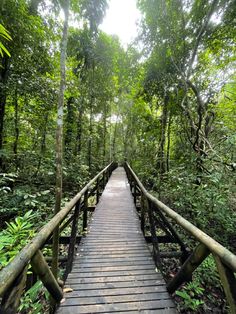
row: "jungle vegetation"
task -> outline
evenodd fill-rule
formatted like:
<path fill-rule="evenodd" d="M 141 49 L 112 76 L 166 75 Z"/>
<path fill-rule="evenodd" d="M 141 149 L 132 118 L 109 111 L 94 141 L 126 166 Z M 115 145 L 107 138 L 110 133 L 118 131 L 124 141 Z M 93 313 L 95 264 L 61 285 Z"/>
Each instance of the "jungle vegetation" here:
<path fill-rule="evenodd" d="M 35 232 L 73 195 L 91 178 L 112 160 L 129 162 L 149 190 L 161 200 L 232 251 L 236 253 L 236 191 L 235 187 L 236 155 L 236 0 L 136 0 L 142 16 L 138 38 L 125 49 L 121 44 L 118 37 L 106 34 L 99 29 L 109 4 L 108 0 L 1 0 L 0 5 L 0 229 L 0 269 L 4 267 Z M 197 286 L 187 286 L 183 288 L 180 310 L 192 312 L 202 311 L 208 313 L 220 308 L 223 313 L 227 311 L 212 260 L 208 260 L 196 274 Z M 40 303 L 32 303 L 27 296 L 21 307 L 21 313 L 41 313 Z M 214 291 L 215 297 L 208 297 L 208 290 Z"/>

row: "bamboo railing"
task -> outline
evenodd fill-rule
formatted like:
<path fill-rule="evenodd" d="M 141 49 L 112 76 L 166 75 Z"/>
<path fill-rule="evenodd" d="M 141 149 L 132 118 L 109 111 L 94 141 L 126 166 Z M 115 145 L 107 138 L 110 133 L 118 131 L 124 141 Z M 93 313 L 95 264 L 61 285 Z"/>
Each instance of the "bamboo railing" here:
<path fill-rule="evenodd" d="M 36 235 L 15 257 L 9 264 L 0 271 L 0 294 L 1 302 L 0 313 L 16 313 L 19 305 L 21 296 L 25 290 L 25 286 L 29 265 L 31 265 L 33 271 L 43 283 L 57 304 L 64 297 L 58 279 L 55 278 L 41 251 L 44 246 L 51 238 L 54 230 L 59 226 L 59 234 L 68 226 L 71 225 L 71 234 L 69 240 L 69 244 L 66 268 L 64 278 L 65 278 L 71 270 L 72 266 L 75 249 L 75 245 L 77 241 L 78 219 L 82 219 L 83 230 L 87 228 L 88 202 L 89 197 L 95 196 L 97 203 L 101 193 L 105 186 L 112 172 L 117 166 L 115 163 L 111 163 L 100 172 L 63 208 L 39 231 Z"/>
<path fill-rule="evenodd" d="M 151 239 L 153 246 L 153 253 L 156 264 L 161 270 L 162 266 L 161 257 L 174 257 L 179 256 L 182 260 L 182 266 L 175 276 L 167 285 L 167 289 L 170 293 L 174 293 L 183 283 L 192 279 L 192 275 L 194 271 L 204 260 L 209 254 L 213 255 L 228 304 L 230 308 L 230 312 L 236 314 L 236 281 L 235 277 L 236 267 L 236 256 L 226 248 L 202 231 L 180 215 L 153 196 L 147 191 L 127 162 L 125 168 L 132 193 L 134 197 L 134 201 L 136 205 L 139 198 L 139 206 L 137 206 L 140 211 L 141 221 L 141 227 L 145 236 L 145 226 L 148 221 L 151 234 Z M 188 251 L 180 237 L 172 226 L 175 222 L 179 227 L 183 229 L 199 243 L 192 252 Z M 169 243 L 173 242 L 179 244 L 181 251 L 167 254 L 160 252 L 160 243 Z M 165 237 L 158 236 L 158 228 L 166 233 Z"/>

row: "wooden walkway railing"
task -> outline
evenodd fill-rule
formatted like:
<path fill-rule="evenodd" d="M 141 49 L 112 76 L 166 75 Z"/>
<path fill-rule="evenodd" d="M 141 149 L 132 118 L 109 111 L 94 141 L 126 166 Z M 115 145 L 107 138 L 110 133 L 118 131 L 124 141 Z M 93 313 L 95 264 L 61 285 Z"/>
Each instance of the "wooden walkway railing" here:
<path fill-rule="evenodd" d="M 118 167 L 112 174 L 101 197 L 94 213 L 88 227 L 87 235 L 83 238 L 75 256 L 72 269 L 65 283 L 65 287 L 71 291 L 65 295 L 65 299 L 58 309 L 57 314 L 125 313 L 134 313 L 139 314 L 143 313 L 168 314 L 176 314 L 175 305 L 166 288 L 166 284 L 160 272 L 156 267 L 142 233 L 139 219 L 123 167 Z"/>
<path fill-rule="evenodd" d="M 71 225 L 71 235 L 69 239 L 69 245 L 65 276 L 70 272 L 72 265 L 77 236 L 78 220 L 79 218 L 83 219 L 83 229 L 87 228 L 88 200 L 90 196 L 95 196 L 97 201 L 109 178 L 112 172 L 117 166 L 115 163 L 111 163 L 92 179 L 63 209 L 51 219 L 23 249 L 19 253 L 5 268 L 0 271 L 0 289 L 1 305 L 0 312 L 13 314 L 17 312 L 21 296 L 24 291 L 26 282 L 27 272 L 30 264 L 33 271 L 43 283 L 55 301 L 58 302 L 63 298 L 62 290 L 57 280 L 52 273 L 42 253 L 42 249 L 52 236 L 53 231 L 60 225 L 60 234 L 67 226 Z"/>
<path fill-rule="evenodd" d="M 151 233 L 151 238 L 155 263 L 161 270 L 163 257 L 180 257 L 182 266 L 174 278 L 168 283 L 167 288 L 171 294 L 184 282 L 191 280 L 193 271 L 197 268 L 208 255 L 212 254 L 215 260 L 221 281 L 224 289 L 231 313 L 236 313 L 236 281 L 235 277 L 236 267 L 236 256 L 220 244 L 196 227 L 173 210 L 148 193 L 130 166 L 126 162 L 125 167 L 136 207 L 140 214 L 141 222 L 141 228 L 145 236 L 148 227 Z M 60 238 L 69 244 L 65 275 L 64 280 L 72 268 L 73 258 L 76 244 L 79 238 L 77 237 L 78 219 L 82 219 L 83 230 L 87 228 L 88 202 L 88 198 L 92 196 L 98 201 L 100 194 L 109 178 L 111 173 L 116 167 L 116 163 L 112 163 L 105 168 L 82 189 L 58 214 L 54 216 L 4 269 L 0 271 L 0 281 L 1 313 L 16 313 L 20 300 L 21 296 L 24 291 L 28 268 L 31 265 L 34 272 L 42 282 L 56 302 L 60 302 L 63 296 L 62 289 L 57 279 L 52 273 L 42 253 L 42 250 L 46 243 L 50 243 L 53 231 L 60 225 L 60 234 L 67 226 L 71 225 L 71 235 L 68 239 Z M 189 252 L 181 238 L 173 227 L 174 223 L 185 230 L 199 243 L 193 251 Z M 160 252 L 160 244 L 173 243 L 178 244 L 180 249 L 178 251 Z"/>
<path fill-rule="evenodd" d="M 183 283 L 191 280 L 194 271 L 204 260 L 211 253 L 215 260 L 220 278 L 230 309 L 231 313 L 236 313 L 236 281 L 235 277 L 236 267 L 236 256 L 231 252 L 205 233 L 192 224 L 176 212 L 151 195 L 147 191 L 127 162 L 125 168 L 137 208 L 140 209 L 141 225 L 145 236 L 146 225 L 150 227 L 154 258 L 157 266 L 161 269 L 162 265 L 161 257 L 168 257 L 179 256 L 182 260 L 183 264 L 176 276 L 168 283 L 167 290 L 172 294 Z M 192 252 L 188 252 L 182 240 L 172 226 L 176 224 L 187 232 L 199 243 Z M 178 243 L 181 251 L 175 252 L 160 252 L 160 243 L 168 243 Z M 165 233 L 165 236 L 157 236 L 159 230 Z"/>

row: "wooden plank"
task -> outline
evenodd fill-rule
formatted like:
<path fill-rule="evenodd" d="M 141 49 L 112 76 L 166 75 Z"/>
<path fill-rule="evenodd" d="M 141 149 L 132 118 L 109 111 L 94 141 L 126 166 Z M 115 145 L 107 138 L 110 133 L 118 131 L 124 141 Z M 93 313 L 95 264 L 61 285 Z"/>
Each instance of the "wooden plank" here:
<path fill-rule="evenodd" d="M 127 258 L 143 257 L 147 257 L 147 256 L 146 252 L 141 252 L 137 251 L 132 253 L 130 252 L 128 256 L 127 256 L 126 252 L 118 252 L 114 253 L 114 252 L 111 254 L 107 253 L 97 254 L 86 254 L 86 252 L 85 252 L 78 254 L 77 259 L 80 258 L 81 261 L 83 259 L 81 258 L 86 258 L 89 260 L 91 260 L 99 258 L 101 259 L 106 258 L 112 258 L 110 259 L 117 258 Z"/>
<path fill-rule="evenodd" d="M 144 314 L 177 314 L 176 310 L 173 308 L 166 308 L 168 309 L 163 309 L 147 310 L 139 310 L 138 312 L 136 311 L 122 311 L 122 314 L 141 314 L 139 313 Z M 112 313 L 116 313 L 118 312 L 114 312 Z"/>
<path fill-rule="evenodd" d="M 152 279 L 142 280 L 137 282 L 137 281 L 109 282 L 86 283 L 71 283 L 67 285 L 71 287 L 75 290 L 83 291 L 87 290 L 100 289 L 98 290 L 107 289 L 111 289 L 118 288 L 124 290 L 122 289 L 133 287 L 135 288 L 152 287 L 152 288 L 160 286 L 164 287 L 166 290 L 166 285 L 163 279 L 162 278 L 158 280 Z"/>
<path fill-rule="evenodd" d="M 80 277 L 76 278 L 72 277 L 68 278 L 67 282 L 70 286 L 71 283 L 88 283 L 111 282 L 136 281 L 136 282 L 146 280 L 154 279 L 158 280 L 162 279 L 162 276 L 154 273 L 154 274 L 138 274 L 131 276 L 115 276 L 97 277 L 93 277 L 87 278 L 89 277 L 82 278 Z"/>
<path fill-rule="evenodd" d="M 79 252 L 83 253 L 84 252 L 86 252 L 87 257 L 90 253 L 90 255 L 103 254 L 109 254 L 110 252 L 111 256 L 113 254 L 124 253 L 129 255 L 130 254 L 142 251 L 144 253 L 148 254 L 150 253 L 147 247 L 142 247 L 128 248 L 123 247 L 125 248 L 120 248 L 116 249 L 112 248 L 105 248 L 102 250 L 92 250 L 94 249 L 88 250 L 84 249 L 80 249 Z"/>
<path fill-rule="evenodd" d="M 104 296 L 131 295 L 138 294 L 136 295 L 158 292 L 167 292 L 166 286 L 165 285 L 162 285 L 158 286 L 154 286 L 134 287 L 130 287 L 114 288 L 109 287 L 109 288 L 104 289 L 96 288 L 98 289 L 83 290 L 79 290 L 75 287 L 73 291 L 65 295 L 66 298 L 74 298 L 98 296 Z"/>
<path fill-rule="evenodd" d="M 95 278 L 104 277 L 104 278 L 108 277 L 112 277 L 121 276 L 126 277 L 138 275 L 153 275 L 154 272 L 153 269 L 149 269 L 145 270 L 137 270 L 117 271 L 95 272 L 93 273 L 89 271 L 87 272 L 78 271 L 77 273 L 74 269 L 70 274 L 70 277 L 68 276 L 70 278 Z"/>
<path fill-rule="evenodd" d="M 125 267 L 128 266 L 134 265 L 138 266 L 145 265 L 151 265 L 153 269 L 153 264 L 152 260 L 142 260 L 138 261 L 134 259 L 133 261 L 127 261 L 123 259 L 121 259 L 121 261 L 114 260 L 112 259 L 108 259 L 110 260 L 100 262 L 90 263 L 88 259 L 84 262 L 78 262 L 75 264 L 74 262 L 74 269 L 79 268 L 88 268 L 100 267 L 104 267 L 108 266 L 113 267 L 114 264 L 114 267 L 125 266 Z"/>
<path fill-rule="evenodd" d="M 89 234 L 87 234 L 87 241 L 93 240 L 100 241 L 106 241 L 109 237 L 110 241 L 114 240 L 114 241 L 118 239 L 123 241 L 127 240 L 134 241 L 139 241 L 137 240 L 143 241 L 143 236 L 141 235 L 142 234 L 133 236 L 125 237 L 118 235 L 113 235 L 108 237 L 104 235 L 98 235 L 94 236 Z M 89 243 L 87 242 L 86 242 L 84 243 Z"/>
<path fill-rule="evenodd" d="M 152 301 L 144 302 L 146 301 L 138 302 L 121 303 L 113 304 L 103 304 L 79 306 L 67 307 L 64 306 L 59 309 L 58 314 L 71 314 L 78 313 L 82 314 L 89 313 L 99 313 L 120 312 L 130 310 L 138 311 L 143 310 L 147 310 L 152 309 L 152 310 L 169 308 L 173 308 L 174 306 L 173 301 L 169 300 L 154 300 L 156 301 Z"/>
<path fill-rule="evenodd" d="M 141 235 L 141 231 L 129 231 L 131 232 L 127 231 L 122 231 L 116 230 L 118 231 L 102 231 L 103 235 L 104 237 L 104 235 L 109 236 L 116 236 L 114 235 L 118 236 L 122 233 L 123 236 L 127 236 L 126 237 L 128 240 L 129 236 L 139 234 Z M 99 231 L 93 231 L 91 234 L 94 235 L 100 235 L 101 233 L 101 231 L 97 230 Z M 90 234 L 91 233 L 89 231 L 86 233 Z M 112 227 L 111 228 L 112 230 Z"/>
<path fill-rule="evenodd" d="M 89 259 L 85 257 L 86 258 L 77 259 L 74 263 L 74 267 L 79 267 L 79 265 L 83 265 L 85 264 L 89 265 L 86 267 L 88 267 L 99 264 L 104 265 L 104 266 L 110 263 L 112 265 L 117 263 L 117 265 L 124 265 L 145 264 L 149 264 L 149 263 L 153 264 L 153 262 L 151 258 L 147 258 L 144 256 L 136 256 L 132 257 L 129 257 L 125 258 L 121 257 L 111 258 L 110 257 L 98 258 Z"/>
<path fill-rule="evenodd" d="M 91 227 L 87 230 L 92 233 L 93 232 L 102 231 L 111 233 L 118 232 L 135 232 L 136 233 L 140 232 L 138 226 L 134 226 L 132 227 L 131 225 L 126 227 L 124 226 L 117 226 L 116 224 L 112 224 L 108 226 L 100 226 L 100 227 L 96 225 L 93 227 Z"/>
<path fill-rule="evenodd" d="M 115 240 L 110 239 L 110 241 L 96 240 L 88 239 L 91 241 L 84 242 L 81 244 L 81 248 L 83 248 L 84 245 L 88 245 L 92 247 L 107 246 L 111 246 L 109 245 L 116 246 L 125 246 L 126 244 L 129 245 L 133 245 L 139 243 L 140 243 L 146 246 L 146 243 L 141 241 L 138 240 L 140 239 L 131 239 L 131 240 L 126 242 L 124 241 L 118 241 L 114 239 Z"/>
<path fill-rule="evenodd" d="M 92 273 L 99 272 L 108 272 L 113 271 L 111 272 L 117 271 L 115 272 L 126 271 L 147 270 L 152 270 L 153 272 L 153 264 L 146 265 L 146 264 L 144 265 L 130 265 L 120 266 L 116 265 L 102 266 L 98 266 L 86 267 L 86 265 L 85 265 L 82 267 L 74 267 L 73 269 L 73 273 L 76 272 L 83 272 L 87 273 L 88 272 Z"/>
<path fill-rule="evenodd" d="M 147 249 L 146 248 L 146 244 L 138 241 L 133 241 L 135 242 L 124 243 L 126 242 L 119 242 L 115 243 L 115 242 L 108 243 L 98 242 L 98 244 L 94 244 L 92 243 L 86 244 L 86 249 L 92 249 L 109 248 L 114 248 L 116 249 L 125 247 L 126 248 L 139 247 Z"/>
<path fill-rule="evenodd" d="M 146 301 L 163 300 L 167 300 L 171 298 L 167 292 L 160 292 L 158 293 L 149 293 L 125 295 L 101 296 L 95 296 L 79 297 L 81 296 L 75 297 L 70 297 L 70 293 L 66 296 L 66 300 L 63 304 L 62 302 L 62 307 L 67 306 L 75 306 L 80 305 L 78 306 L 87 305 L 94 305 L 111 303 L 111 304 L 115 303 L 128 302 L 141 301 L 139 302 Z"/>
<path fill-rule="evenodd" d="M 108 249 L 112 250 L 116 250 L 129 249 L 138 248 L 146 250 L 147 248 L 147 246 L 143 243 L 137 243 L 139 242 L 131 244 L 132 243 L 127 244 L 123 244 L 117 243 L 119 244 L 112 243 L 114 244 L 109 244 L 103 245 L 102 243 L 97 245 L 89 245 L 91 244 L 86 245 L 86 250 L 95 250 L 93 249 L 101 250 L 103 249 L 108 250 Z M 81 251 L 82 250 L 85 248 L 81 247 Z"/>

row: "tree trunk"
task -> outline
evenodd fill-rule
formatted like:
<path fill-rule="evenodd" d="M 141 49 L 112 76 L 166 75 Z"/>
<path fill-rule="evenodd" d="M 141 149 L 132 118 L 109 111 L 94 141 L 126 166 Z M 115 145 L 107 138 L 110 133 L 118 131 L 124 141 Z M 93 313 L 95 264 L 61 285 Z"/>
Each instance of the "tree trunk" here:
<path fill-rule="evenodd" d="M 14 97 L 14 103 L 15 115 L 14 119 L 15 129 L 15 140 L 13 146 L 14 159 L 15 163 L 16 171 L 18 168 L 18 145 L 19 133 L 18 116 L 18 94 L 16 89 Z"/>
<path fill-rule="evenodd" d="M 160 179 L 165 172 L 165 154 L 164 152 L 165 148 L 166 136 L 166 132 L 168 116 L 168 103 L 169 99 L 168 95 L 165 95 L 164 99 L 162 116 L 161 119 L 161 130 L 159 146 L 158 153 L 158 169 L 160 173 Z"/>
<path fill-rule="evenodd" d="M 90 106 L 90 110 L 89 127 L 89 132 L 88 149 L 88 165 L 89 171 L 91 174 L 92 159 L 92 155 L 91 157 L 92 151 L 92 137 L 93 127 L 92 122 L 93 118 L 92 105 L 92 101 L 91 99 Z"/>
<path fill-rule="evenodd" d="M 82 106 L 78 109 L 79 113 L 77 123 L 77 129 L 76 144 L 75 151 L 77 155 L 80 155 L 81 151 L 81 146 L 82 134 L 83 130 L 82 125 L 83 111 Z"/>
<path fill-rule="evenodd" d="M 63 116 L 64 98 L 64 94 L 66 83 L 66 72 L 65 68 L 66 58 L 67 40 L 68 36 L 68 26 L 69 14 L 70 0 L 65 0 L 63 9 L 65 17 L 64 24 L 63 33 L 61 43 L 60 69 L 60 83 L 58 103 L 57 118 L 56 144 L 56 198 L 55 203 L 54 214 L 58 213 L 61 209 L 62 187 L 62 160 L 63 156 L 62 152 L 63 152 L 62 146 L 63 128 Z M 59 239 L 59 227 L 57 227 L 53 234 L 53 250 L 52 271 L 56 279 L 58 275 L 58 261 Z"/>
<path fill-rule="evenodd" d="M 170 140 L 171 132 L 171 122 L 172 122 L 171 118 L 172 118 L 170 114 L 169 117 L 168 123 L 167 134 L 167 145 L 166 160 L 166 171 L 169 172 L 170 168 L 170 146 L 171 138 Z"/>
<path fill-rule="evenodd" d="M 72 149 L 71 145 L 73 130 L 74 113 L 73 106 L 73 101 L 74 101 L 73 97 L 69 97 L 69 98 L 67 101 L 67 110 L 66 123 L 65 142 L 65 151 L 66 159 L 69 160 L 70 158 L 71 153 Z"/>
<path fill-rule="evenodd" d="M 42 135 L 41 146 L 41 155 L 44 156 L 46 151 L 46 143 L 47 127 L 49 115 L 49 111 L 47 111 L 45 115 L 45 118 L 44 122 Z"/>
<path fill-rule="evenodd" d="M 114 160 L 116 160 L 116 145 L 117 129 L 117 123 L 118 123 L 116 119 L 114 130 L 112 145 L 112 160 L 116 161 Z"/>
<path fill-rule="evenodd" d="M 44 121 L 42 135 L 40 148 L 40 152 L 38 162 L 37 168 L 35 172 L 34 172 L 32 177 L 36 177 L 38 174 L 40 170 L 41 164 L 46 152 L 46 142 L 47 128 L 49 113 L 49 111 L 46 111 L 44 118 Z"/>
<path fill-rule="evenodd" d="M 5 88 L 8 79 L 9 67 L 9 58 L 5 57 L 4 57 L 0 65 L 0 170 L 1 168 L 3 172 L 4 170 L 3 159 L 2 155 L 3 143 L 4 121 L 5 113 L 6 102 L 7 98 L 6 87 Z"/>
<path fill-rule="evenodd" d="M 103 121 L 103 166 L 105 166 L 106 162 L 106 142 L 107 126 L 107 105 L 106 102 L 104 106 Z"/>

